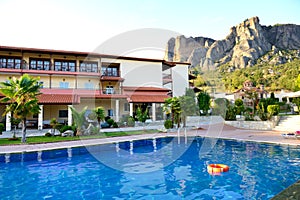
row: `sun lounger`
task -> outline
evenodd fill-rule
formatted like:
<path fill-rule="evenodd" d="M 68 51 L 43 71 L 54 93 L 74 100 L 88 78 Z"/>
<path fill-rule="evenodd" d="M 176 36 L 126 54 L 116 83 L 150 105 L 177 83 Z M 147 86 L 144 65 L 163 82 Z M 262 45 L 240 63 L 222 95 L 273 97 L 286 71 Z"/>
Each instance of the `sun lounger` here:
<path fill-rule="evenodd" d="M 285 133 L 281 134 L 281 136 L 287 139 L 300 139 L 300 131 L 296 131 L 295 133 Z"/>

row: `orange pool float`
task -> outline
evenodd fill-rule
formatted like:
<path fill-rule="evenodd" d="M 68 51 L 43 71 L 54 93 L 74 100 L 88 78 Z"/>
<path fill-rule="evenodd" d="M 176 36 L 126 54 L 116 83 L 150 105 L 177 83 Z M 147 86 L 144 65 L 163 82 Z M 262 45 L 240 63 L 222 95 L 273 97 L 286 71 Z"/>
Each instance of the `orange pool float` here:
<path fill-rule="evenodd" d="M 227 172 L 229 171 L 229 167 L 227 165 L 221 164 L 209 164 L 207 167 L 207 169 L 208 173 L 213 174 L 219 174 L 223 172 Z"/>

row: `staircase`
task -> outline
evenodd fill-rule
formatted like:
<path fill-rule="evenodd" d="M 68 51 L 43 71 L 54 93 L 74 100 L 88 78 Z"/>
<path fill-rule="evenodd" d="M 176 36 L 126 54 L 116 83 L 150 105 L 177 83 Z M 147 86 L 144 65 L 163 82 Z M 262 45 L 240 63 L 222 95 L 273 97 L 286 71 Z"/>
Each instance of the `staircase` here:
<path fill-rule="evenodd" d="M 273 130 L 285 132 L 283 133 L 290 133 L 294 132 L 298 130 L 300 130 L 300 115 L 290 115 L 288 116 L 282 116 L 281 115 L 280 120 L 277 126 L 273 128 Z"/>

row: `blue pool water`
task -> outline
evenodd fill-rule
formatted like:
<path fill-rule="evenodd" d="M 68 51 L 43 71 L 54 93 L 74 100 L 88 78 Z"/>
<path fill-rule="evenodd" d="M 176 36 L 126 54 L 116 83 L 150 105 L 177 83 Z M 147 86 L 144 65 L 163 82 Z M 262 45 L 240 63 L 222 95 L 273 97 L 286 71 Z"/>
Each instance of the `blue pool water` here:
<path fill-rule="evenodd" d="M 299 179 L 300 175 L 300 151 L 299 147 L 266 144 L 250 142 L 241 142 L 230 140 L 212 139 L 200 138 L 188 138 L 186 142 L 182 137 L 179 143 L 177 138 L 164 138 L 153 140 L 146 140 L 102 145 L 85 148 L 78 148 L 22 154 L 0 155 L 0 199 L 56 199 L 74 199 L 93 199 L 165 199 L 269 199 Z M 214 176 L 207 173 L 207 166 L 211 163 L 223 163 L 230 167 L 230 171 Z M 207 146 L 203 148 L 204 144 L 213 144 Z"/>

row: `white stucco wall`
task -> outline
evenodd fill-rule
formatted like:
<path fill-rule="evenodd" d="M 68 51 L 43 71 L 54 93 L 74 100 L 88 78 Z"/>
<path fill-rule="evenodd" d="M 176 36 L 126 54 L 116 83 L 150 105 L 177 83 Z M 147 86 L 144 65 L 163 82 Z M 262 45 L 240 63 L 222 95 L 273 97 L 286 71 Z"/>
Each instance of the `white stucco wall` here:
<path fill-rule="evenodd" d="M 145 86 L 162 87 L 162 64 L 158 62 L 153 62 L 131 61 L 122 61 L 121 68 L 121 76 L 126 79 L 125 80 L 123 84 L 125 86 Z"/>
<path fill-rule="evenodd" d="M 188 73 L 188 65 L 178 64 L 176 66 L 172 68 L 173 89 L 173 96 L 181 96 L 185 94 L 186 88 L 190 87 L 189 86 Z"/>

